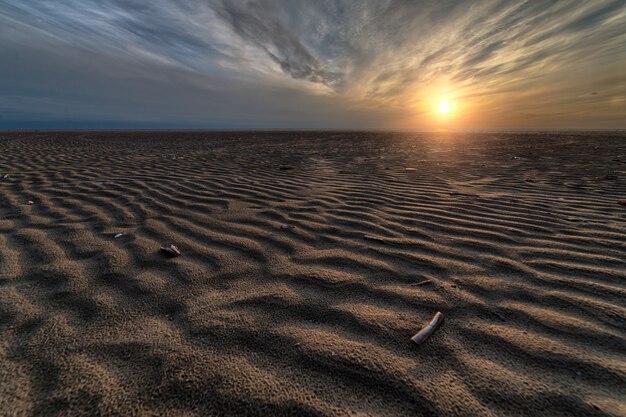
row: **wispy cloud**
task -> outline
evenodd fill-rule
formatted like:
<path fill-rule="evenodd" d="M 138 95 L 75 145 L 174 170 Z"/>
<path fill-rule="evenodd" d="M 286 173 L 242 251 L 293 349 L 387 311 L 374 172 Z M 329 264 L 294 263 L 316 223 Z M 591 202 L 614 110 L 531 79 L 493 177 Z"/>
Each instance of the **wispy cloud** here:
<path fill-rule="evenodd" d="M 0 48 L 7 59 L 0 60 L 0 94 L 5 98 L 1 123 L 16 119 L 88 117 L 117 118 L 149 122 L 166 119 L 172 123 L 219 126 L 255 125 L 323 127 L 421 126 L 430 123 L 425 115 L 430 101 L 440 96 L 451 96 L 467 107 L 462 123 L 476 127 L 500 124 L 557 125 L 624 125 L 626 111 L 622 108 L 626 95 L 626 4 L 623 0 L 571 1 L 478 1 L 332 0 L 304 1 L 280 0 L 190 0 L 186 1 L 92 0 L 4 0 L 0 2 Z"/>
<path fill-rule="evenodd" d="M 233 2 L 223 1 L 214 7 L 218 16 L 228 23 L 233 30 L 245 40 L 265 51 L 270 58 L 279 65 L 284 72 L 297 79 L 305 79 L 309 81 L 329 84 L 336 80 L 336 76 L 322 69 L 321 64 L 302 43 L 296 34 L 280 21 L 275 11 L 266 5 L 254 2 Z"/>

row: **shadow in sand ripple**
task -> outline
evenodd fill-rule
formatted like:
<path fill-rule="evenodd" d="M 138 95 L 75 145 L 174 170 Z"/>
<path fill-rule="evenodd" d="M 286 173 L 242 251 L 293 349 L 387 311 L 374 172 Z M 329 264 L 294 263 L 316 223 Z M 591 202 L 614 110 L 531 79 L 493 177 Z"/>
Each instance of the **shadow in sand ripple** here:
<path fill-rule="evenodd" d="M 626 410 L 626 311 L 624 279 L 626 268 L 626 210 L 615 202 L 626 197 L 626 181 L 615 155 L 626 155 L 626 138 L 617 134 L 442 134 L 314 132 L 33 132 L 0 134 L 0 409 L 9 415 L 252 415 L 332 416 L 336 415 L 425 416 L 485 415 L 618 416 Z M 438 310 L 447 316 L 444 325 L 419 349 L 408 340 Z M 179 246 L 183 256 L 168 259 L 158 249 L 171 243 Z M 594 177 L 615 173 L 616 180 L 600 181 Z"/>

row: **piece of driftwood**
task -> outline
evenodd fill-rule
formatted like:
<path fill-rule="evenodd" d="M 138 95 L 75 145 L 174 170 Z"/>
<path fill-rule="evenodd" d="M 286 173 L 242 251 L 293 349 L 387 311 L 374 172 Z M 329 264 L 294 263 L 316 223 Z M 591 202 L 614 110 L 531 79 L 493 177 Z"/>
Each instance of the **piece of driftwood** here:
<path fill-rule="evenodd" d="M 181 255 L 181 253 L 179 249 L 174 245 L 170 245 L 166 247 L 160 247 L 161 251 L 173 257 L 176 257 Z"/>
<path fill-rule="evenodd" d="M 115 235 L 114 238 L 117 239 L 125 235 L 124 233 L 119 233 Z"/>
<path fill-rule="evenodd" d="M 441 312 L 437 312 L 429 324 L 424 327 L 416 334 L 410 339 L 419 346 L 423 344 L 441 324 L 443 321 L 444 317 Z"/>

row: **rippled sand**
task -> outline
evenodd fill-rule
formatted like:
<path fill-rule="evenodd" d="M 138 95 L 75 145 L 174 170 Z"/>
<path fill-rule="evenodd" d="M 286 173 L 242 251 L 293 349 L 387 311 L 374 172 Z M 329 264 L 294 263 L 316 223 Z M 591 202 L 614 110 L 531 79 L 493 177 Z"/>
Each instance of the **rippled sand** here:
<path fill-rule="evenodd" d="M 51 133 L 0 133 L 0 416 L 97 415 L 237 416 L 242 415 L 505 416 L 626 416 L 626 208 L 615 203 L 626 198 L 626 136 L 617 134 L 495 134 L 209 133 Z M 446 314 L 443 326 L 420 348 L 408 340 L 439 310 Z M 183 256 L 170 259 L 159 252 L 160 245 L 177 244 Z"/>

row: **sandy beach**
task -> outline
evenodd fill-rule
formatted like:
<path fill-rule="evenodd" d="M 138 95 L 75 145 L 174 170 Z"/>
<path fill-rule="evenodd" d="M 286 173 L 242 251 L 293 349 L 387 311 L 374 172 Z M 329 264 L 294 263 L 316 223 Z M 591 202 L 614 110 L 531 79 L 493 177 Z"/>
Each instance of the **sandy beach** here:
<path fill-rule="evenodd" d="M 616 203 L 626 198 L 626 136 L 622 133 L 495 133 L 191 132 L 0 132 L 0 416 L 345 416 L 626 416 L 626 207 Z M 446 316 L 442 326 L 419 347 L 409 339 L 439 311 Z M 175 244 L 183 255 L 169 258 L 159 247 Z"/>

